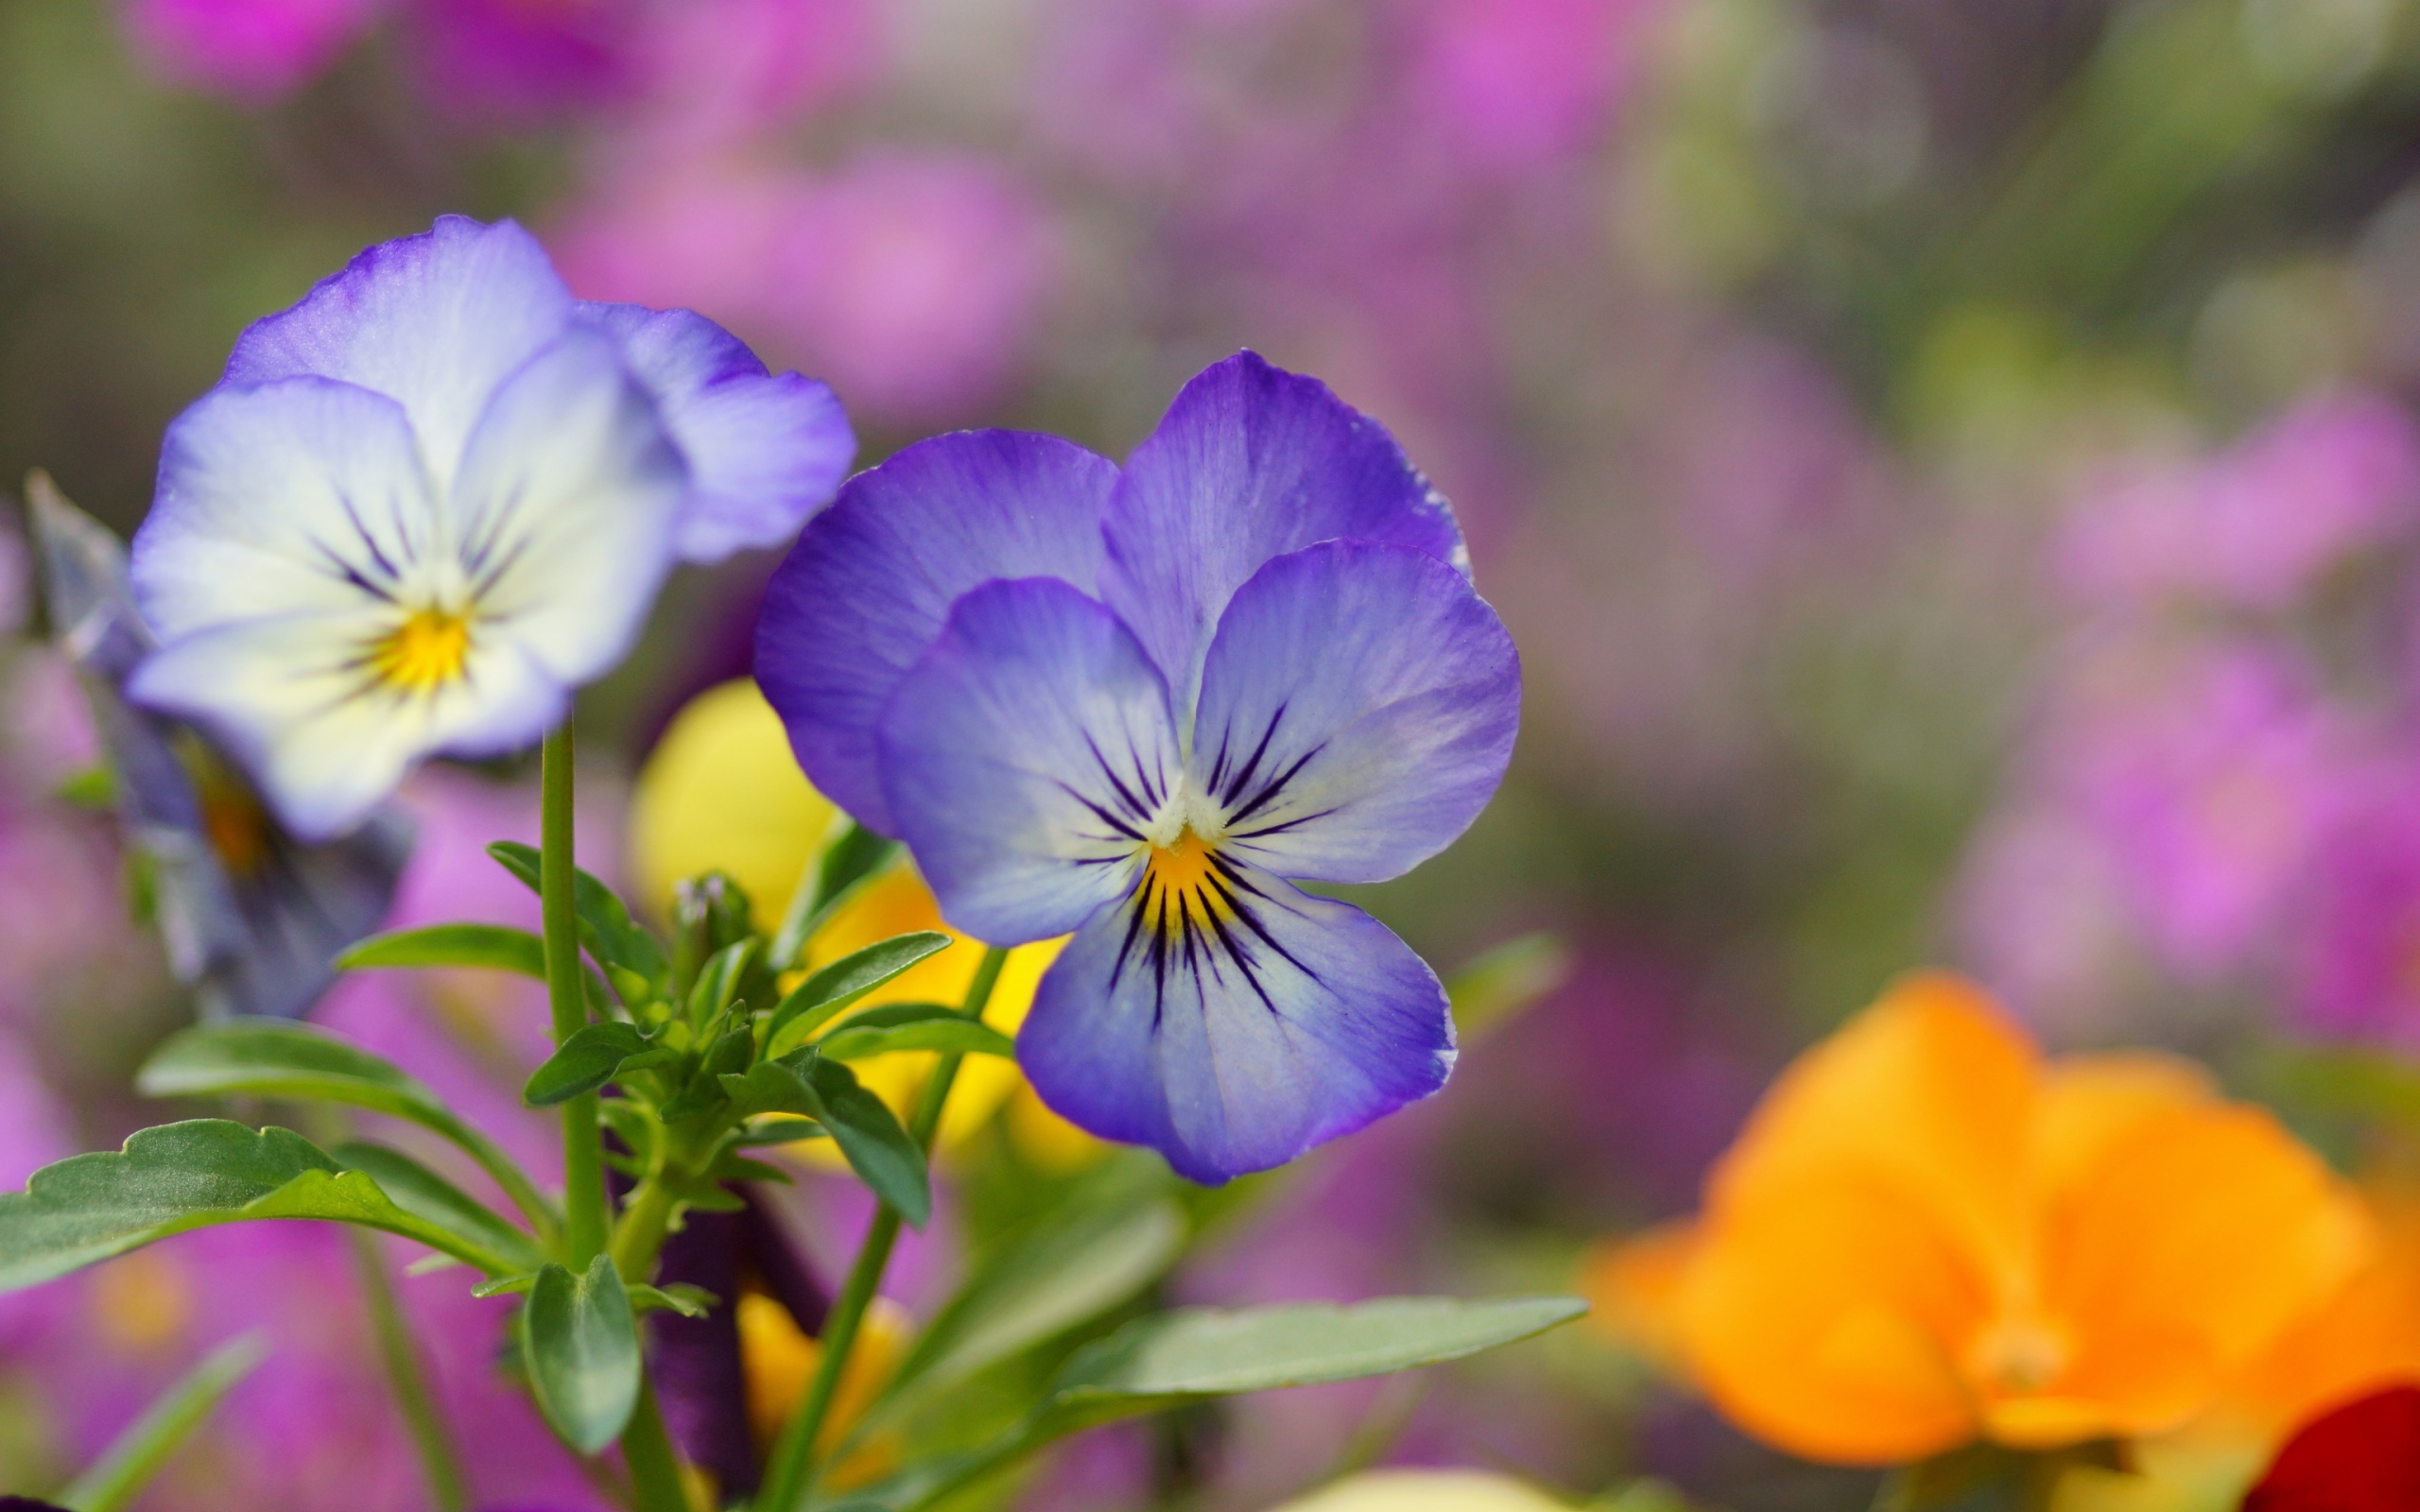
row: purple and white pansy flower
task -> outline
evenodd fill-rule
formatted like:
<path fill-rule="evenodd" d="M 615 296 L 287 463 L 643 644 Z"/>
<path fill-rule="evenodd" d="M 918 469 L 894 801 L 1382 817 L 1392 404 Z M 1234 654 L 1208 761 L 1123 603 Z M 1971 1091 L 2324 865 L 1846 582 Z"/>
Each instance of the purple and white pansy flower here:
<path fill-rule="evenodd" d="M 1456 1054 L 1445 996 L 1434 973 L 1365 912 L 1294 885 L 1372 883 L 1400 875 L 1458 838 L 1499 785 L 1519 723 L 1519 659 L 1498 617 L 1475 593 L 1452 511 L 1380 427 L 1324 388 L 1244 352 L 1194 378 L 1123 469 L 1062 439 L 998 430 L 941 436 L 857 476 L 807 529 L 773 580 L 759 628 L 757 674 L 811 780 L 867 826 L 906 840 L 952 925 L 998 946 L 1074 935 L 1043 983 L 1018 1041 L 1025 1071 L 1049 1106 L 1096 1135 L 1157 1147 L 1183 1175 L 1209 1182 L 1276 1165 L 1439 1088 Z"/>
<path fill-rule="evenodd" d="M 563 716 L 571 692 L 624 657 L 675 559 L 705 561 L 784 540 L 831 499 L 855 453 L 854 436 L 829 388 L 795 374 L 773 375 L 735 338 L 697 314 L 578 301 L 523 228 L 445 216 L 428 232 L 369 249 L 294 306 L 246 330 L 219 384 L 169 427 L 153 509 L 133 541 L 130 583 L 159 646 L 128 684 L 136 701 L 200 725 L 243 764 L 293 831 L 320 839 L 357 824 L 424 756 L 494 754 L 531 743 Z"/>

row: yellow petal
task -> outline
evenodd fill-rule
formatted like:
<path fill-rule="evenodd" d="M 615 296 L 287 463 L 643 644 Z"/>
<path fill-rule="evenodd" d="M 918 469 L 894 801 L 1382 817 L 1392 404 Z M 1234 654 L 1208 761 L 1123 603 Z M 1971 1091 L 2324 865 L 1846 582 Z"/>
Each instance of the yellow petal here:
<path fill-rule="evenodd" d="M 639 776 L 631 799 L 631 867 L 641 905 L 661 913 L 668 908 L 677 883 L 714 868 L 728 872 L 750 896 L 758 921 L 769 929 L 779 921 L 805 868 L 831 826 L 836 809 L 809 784 L 794 759 L 780 721 L 751 679 L 738 679 L 706 691 L 685 706 L 667 729 Z"/>
<path fill-rule="evenodd" d="M 1754 1200 L 1759 1189 L 1792 1185 L 1812 1174 L 1851 1171 L 1899 1189 L 1903 1200 L 1921 1207 L 1948 1240 L 1971 1251 L 1989 1273 L 2002 1273 L 2021 1263 L 2024 1227 L 2022 1172 L 2027 1133 L 2038 1079 L 2038 1057 L 2033 1047 L 1977 987 L 1947 973 L 1924 972 L 1902 978 L 1872 1007 L 1802 1057 L 1775 1082 L 1709 1181 L 1709 1211 Z"/>
<path fill-rule="evenodd" d="M 1384 1470 L 1355 1475 L 1285 1505 L 1275 1512 L 1565 1512 L 1564 1503 L 1525 1484 L 1502 1475 L 1468 1470 Z"/>
<path fill-rule="evenodd" d="M 1987 1280 L 1926 1204 L 1910 1200 L 1903 1187 L 1852 1169 L 1806 1175 L 1791 1185 L 1768 1184 L 1707 1220 L 1677 1290 L 1675 1313 L 1683 1356 L 1701 1389 L 1737 1425 L 1772 1445 L 1809 1459 L 1850 1464 L 1899 1464 L 1955 1447 L 1976 1435 L 1976 1409 L 1952 1360 L 1950 1341 L 1970 1337 L 1988 1310 Z"/>
<path fill-rule="evenodd" d="M 800 1331 L 786 1309 L 767 1296 L 752 1292 L 741 1295 L 736 1311 L 750 1426 L 760 1446 L 771 1445 L 800 1400 L 821 1358 L 821 1344 Z M 860 1418 L 904 1358 L 915 1332 L 910 1315 L 888 1298 L 875 1297 L 868 1310 L 818 1438 L 818 1453 L 830 1453 Z M 834 1474 L 835 1483 L 862 1484 L 881 1472 L 884 1446 L 867 1445 Z"/>

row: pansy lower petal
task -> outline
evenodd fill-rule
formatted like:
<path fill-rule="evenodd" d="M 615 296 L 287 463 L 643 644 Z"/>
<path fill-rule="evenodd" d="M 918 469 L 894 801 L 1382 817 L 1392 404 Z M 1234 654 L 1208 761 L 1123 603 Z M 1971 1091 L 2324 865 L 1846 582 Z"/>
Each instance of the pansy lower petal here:
<path fill-rule="evenodd" d="M 1028 433 L 986 430 L 942 436 L 911 446 L 845 485 L 836 505 L 811 521 L 768 589 L 758 630 L 755 677 L 784 721 L 799 761 L 818 788 L 873 830 L 897 833 L 878 775 L 875 727 L 895 687 L 941 633 L 954 600 L 995 578 L 1055 577 L 1089 593 L 1097 584 L 1102 551 L 1099 521 L 1117 473 L 1109 462 L 1065 440 Z"/>
<path fill-rule="evenodd" d="M 220 387 L 191 405 L 166 432 L 155 504 L 132 541 L 129 576 L 136 600 L 153 632 L 166 642 L 218 625 L 265 615 L 338 610 L 372 602 L 390 592 L 434 546 L 427 481 L 404 411 L 394 401 L 349 384 L 300 377 L 251 388 Z"/>
<path fill-rule="evenodd" d="M 652 403 L 623 367 L 614 342 L 600 331 L 575 327 L 540 353 L 500 387 L 473 433 L 450 511 L 461 566 L 481 630 L 521 647 L 561 683 L 579 685 L 618 662 L 644 624 L 660 582 L 672 564 L 671 541 L 687 477 L 680 455 L 656 418 Z"/>
<path fill-rule="evenodd" d="M 369 248 L 290 309 L 256 322 L 238 339 L 225 373 L 227 383 L 245 386 L 303 374 L 339 379 L 391 396 L 406 408 L 440 486 L 450 483 L 489 395 L 504 379 L 562 333 L 575 303 L 536 238 L 509 219 L 489 226 L 458 215 L 441 216 L 430 232 Z"/>
<path fill-rule="evenodd" d="M 324 840 L 356 825 L 390 792 L 415 760 L 434 747 L 426 710 L 365 691 L 354 649 L 378 631 L 377 622 L 357 614 L 297 614 L 217 627 L 181 640 L 146 660 L 128 685 L 136 702 L 200 726 L 249 772 L 285 826 L 306 840 Z"/>
<path fill-rule="evenodd" d="M 676 549 L 683 559 L 711 563 L 740 550 L 779 544 L 832 500 L 856 454 L 856 441 L 839 402 L 829 387 L 793 372 L 772 375 L 746 345 L 709 319 L 686 310 L 653 311 L 634 304 L 581 304 L 579 318 L 614 335 L 631 369 L 655 398 L 663 419 L 689 466 L 692 480 L 676 536 Z"/>
<path fill-rule="evenodd" d="M 1105 1138 L 1155 1146 L 1182 1175 L 1207 1183 L 1274 1166 L 1439 1089 L 1455 1060 L 1454 1038 L 1443 988 L 1422 960 L 1374 918 L 1342 902 L 1309 896 L 1262 870 L 1236 865 L 1219 868 L 1219 888 L 1208 905 L 1167 906 L 1146 894 L 1104 911 L 1082 927 L 1046 977 L 1018 1039 L 1019 1059 L 1045 1103 L 1078 1125 Z"/>
<path fill-rule="evenodd" d="M 1131 624 L 1184 703 L 1189 701 L 1203 653 L 1229 597 L 1267 560 L 1322 541 L 1350 537 L 1407 546 L 1466 571 L 1466 553 L 1450 507 L 1378 423 L 1343 404 L 1322 382 L 1284 371 L 1247 351 L 1208 369 L 1182 389 L 1155 431 L 1131 456 L 1103 522 L 1108 552 L 1100 595 Z"/>
<path fill-rule="evenodd" d="M 1224 846 L 1288 877 L 1343 883 L 1374 882 L 1397 876 L 1454 841 L 1484 807 L 1502 779 L 1518 729 L 1520 663 L 1509 632 L 1461 575 L 1426 553 L 1346 540 L 1318 545 L 1270 560 L 1235 593 L 1206 656 L 1191 746 L 1189 777 L 1224 815 Z"/>
<path fill-rule="evenodd" d="M 1126 627 L 1101 605 L 1056 578 L 1033 578 L 985 585 L 959 600 L 940 638 L 890 697 L 878 739 L 887 806 L 951 925 L 994 944 L 1019 944 L 1066 933 L 1129 889 L 1154 813 L 1168 799 L 1182 769 L 1164 681 Z"/>

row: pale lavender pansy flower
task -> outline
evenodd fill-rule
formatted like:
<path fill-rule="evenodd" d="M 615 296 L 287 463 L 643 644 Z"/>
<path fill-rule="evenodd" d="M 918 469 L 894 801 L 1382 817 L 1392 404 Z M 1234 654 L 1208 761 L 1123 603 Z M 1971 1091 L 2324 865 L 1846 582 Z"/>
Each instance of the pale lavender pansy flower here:
<path fill-rule="evenodd" d="M 354 825 L 424 756 L 493 754 L 529 744 L 562 717 L 573 688 L 606 672 L 628 651 L 675 556 L 699 560 L 780 541 L 829 499 L 855 444 L 830 390 L 793 374 L 769 375 L 743 345 L 701 317 L 576 301 L 535 240 L 516 225 L 446 216 L 429 232 L 371 248 L 288 311 L 255 323 L 238 341 L 222 382 L 169 427 L 154 507 L 133 542 L 131 579 L 138 607 L 161 644 L 128 684 L 135 700 L 199 725 L 248 769 L 290 828 L 317 839 Z"/>
<path fill-rule="evenodd" d="M 1447 846 L 1483 808 L 1504 773 L 1519 718 L 1518 656 L 1495 613 L 1473 592 L 1452 511 L 1379 427 L 1318 385 L 1242 353 L 1193 379 L 1123 470 L 1062 439 L 1013 432 L 963 433 L 920 443 L 854 481 L 775 575 L 760 624 L 757 674 L 810 778 L 867 825 L 905 838 L 951 923 L 995 945 L 1075 935 L 1043 983 L 1018 1045 L 1027 1074 L 1049 1106 L 1097 1135 L 1157 1147 L 1183 1175 L 1212 1181 L 1280 1163 L 1442 1086 L 1455 1051 L 1444 998 L 1433 972 L 1360 909 L 1299 890 L 1293 882 L 1366 883 L 1395 877 Z"/>
<path fill-rule="evenodd" d="M 322 844 L 303 844 L 274 821 L 251 785 L 194 730 L 125 702 L 123 683 L 156 644 L 136 610 L 128 588 L 125 548 L 103 525 L 71 505 L 39 473 L 27 492 L 53 633 L 79 674 L 112 777 L 125 836 L 149 866 L 157 920 L 171 968 L 207 1019 L 233 1014 L 300 1017 L 333 982 L 335 955 L 377 927 L 390 905 L 412 841 L 412 825 L 398 810 L 381 805 L 350 833 Z"/>

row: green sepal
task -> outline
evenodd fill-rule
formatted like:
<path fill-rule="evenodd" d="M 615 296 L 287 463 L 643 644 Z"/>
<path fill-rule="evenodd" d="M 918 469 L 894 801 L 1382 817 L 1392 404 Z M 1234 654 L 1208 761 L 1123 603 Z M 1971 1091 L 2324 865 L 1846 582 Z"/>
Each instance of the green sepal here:
<path fill-rule="evenodd" d="M 953 943 L 949 936 L 936 932 L 915 932 L 875 943 L 818 970 L 777 1005 L 767 1023 L 765 1055 L 768 1059 L 778 1058 L 807 1040 L 818 1029 L 860 998 Z"/>
<path fill-rule="evenodd" d="M 963 1017 L 951 1016 L 890 1026 L 860 1027 L 853 1021 L 826 1036 L 816 1046 L 824 1057 L 842 1061 L 867 1058 L 885 1054 L 917 1051 L 984 1055 L 1014 1059 L 1014 1041 L 999 1031 Z"/>
<path fill-rule="evenodd" d="M 598 1454 L 620 1435 L 637 1403 L 642 1356 L 630 1296 L 610 1257 L 598 1254 L 581 1276 L 551 1262 L 537 1272 L 519 1314 L 523 1348 L 533 1393 L 544 1416 L 567 1444 L 585 1455 Z"/>
<path fill-rule="evenodd" d="M 550 1107 L 596 1091 L 611 1082 L 626 1062 L 649 1052 L 649 1040 L 634 1025 L 617 1020 L 590 1023 L 574 1032 L 527 1079 L 523 1093 L 525 1103 L 533 1108 Z"/>
<path fill-rule="evenodd" d="M 687 1006 L 689 1021 L 702 1029 L 715 1023 L 730 1006 L 752 963 L 759 941 L 750 937 L 722 948 L 708 958 L 692 988 Z"/>
<path fill-rule="evenodd" d="M 336 1145 L 328 1152 L 341 1166 L 370 1176 L 395 1205 L 517 1267 L 535 1268 L 545 1257 L 532 1237 L 409 1155 L 386 1145 L 355 1139 Z"/>
<path fill-rule="evenodd" d="M 468 968 L 506 971 L 542 981 L 545 979 L 544 942 L 538 935 L 515 928 L 490 924 L 455 922 L 394 931 L 368 936 L 337 954 L 333 963 L 338 971 L 384 969 Z"/>
<path fill-rule="evenodd" d="M 669 967 L 663 946 L 649 930 L 634 921 L 622 901 L 601 881 L 584 870 L 575 869 L 574 899 L 583 944 L 591 955 L 611 973 L 616 969 L 636 975 L 648 988 L 634 1000 L 617 976 L 614 984 L 633 1008 L 646 997 L 662 993 Z M 488 853 L 533 891 L 543 894 L 538 850 L 519 842 L 498 841 L 488 846 Z"/>
<path fill-rule="evenodd" d="M 667 1122 L 681 1122 L 700 1117 L 719 1109 L 727 1100 L 719 1078 L 745 1073 L 753 1056 L 754 1044 L 752 1030 L 745 1025 L 724 1032 L 709 1046 L 698 1069 L 676 1096 L 665 1105 L 660 1115 Z"/>
<path fill-rule="evenodd" d="M 25 1288 L 182 1231 L 232 1222 L 275 1218 L 320 1219 L 361 1224 L 413 1239 L 493 1276 L 516 1269 L 511 1261 L 398 1205 L 371 1176 L 348 1169 L 297 1133 L 275 1127 L 259 1130 L 228 1120 L 205 1119 L 152 1127 L 131 1135 L 120 1151 L 80 1155 L 36 1171 L 24 1193 L 0 1194 L 0 1292 Z"/>

